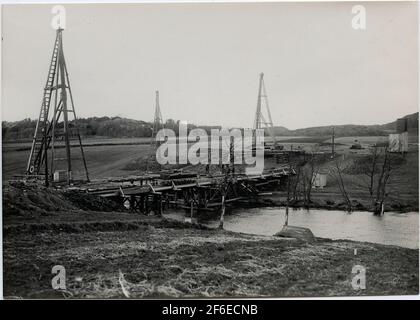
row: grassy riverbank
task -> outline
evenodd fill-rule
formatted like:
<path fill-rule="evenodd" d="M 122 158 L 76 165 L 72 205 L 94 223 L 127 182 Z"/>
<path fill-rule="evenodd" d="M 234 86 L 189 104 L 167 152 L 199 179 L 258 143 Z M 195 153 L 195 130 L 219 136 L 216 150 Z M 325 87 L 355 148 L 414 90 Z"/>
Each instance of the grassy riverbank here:
<path fill-rule="evenodd" d="M 50 212 L 29 220 L 16 217 L 6 217 L 4 229 L 4 296 L 10 298 L 43 298 L 47 297 L 66 298 L 183 297 L 265 297 L 418 294 L 418 250 L 368 243 L 322 239 L 310 244 L 292 239 L 248 235 L 193 226 L 155 217 L 148 217 L 120 212 L 97 212 L 77 210 L 70 210 L 66 212 Z M 51 269 L 55 264 L 66 267 L 66 291 L 54 291 L 51 287 Z M 366 289 L 357 291 L 352 288 L 352 269 L 356 264 L 366 267 Z"/>
<path fill-rule="evenodd" d="M 4 297 L 9 298 L 54 298 L 195 297 L 267 297 L 418 294 L 419 277 L 419 250 L 368 243 L 339 240 L 319 239 L 314 243 L 307 243 L 292 239 L 242 234 L 206 228 L 198 225 L 194 226 L 161 218 L 130 213 L 111 201 L 88 195 L 16 184 L 3 186 L 3 211 Z M 56 291 L 51 288 L 52 269 L 56 264 L 66 268 L 66 291 Z M 361 265 L 366 268 L 366 289 L 357 291 L 352 288 L 352 270 L 355 265 Z"/>

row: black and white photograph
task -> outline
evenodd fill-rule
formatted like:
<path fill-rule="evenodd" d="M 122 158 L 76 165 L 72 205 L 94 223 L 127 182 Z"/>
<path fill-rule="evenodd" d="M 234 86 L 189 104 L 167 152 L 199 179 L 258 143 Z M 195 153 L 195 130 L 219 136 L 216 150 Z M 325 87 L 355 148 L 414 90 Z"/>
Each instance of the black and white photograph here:
<path fill-rule="evenodd" d="M 223 2 L 189 1 L 139 2 L 133 3 L 2 3 L 1 8 L 1 40 L 2 260 L 2 299 L 167 299 L 181 301 L 185 299 L 255 299 L 360 298 L 419 299 L 419 5 L 417 1 Z M 257 305 L 237 302 L 209 307 L 213 315 L 256 315 Z M 175 315 L 193 318 L 210 311 L 185 307 L 180 308 L 170 303 L 159 311 L 162 315 Z"/>

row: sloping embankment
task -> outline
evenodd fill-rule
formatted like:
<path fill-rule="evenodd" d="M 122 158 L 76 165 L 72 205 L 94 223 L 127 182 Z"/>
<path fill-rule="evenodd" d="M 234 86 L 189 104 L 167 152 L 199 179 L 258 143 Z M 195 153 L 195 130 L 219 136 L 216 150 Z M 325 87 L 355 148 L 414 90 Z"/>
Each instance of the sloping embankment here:
<path fill-rule="evenodd" d="M 49 297 L 63 298 L 188 297 L 256 297 L 367 295 L 418 294 L 418 250 L 367 243 L 321 239 L 311 244 L 291 239 L 247 235 L 192 226 L 159 218 L 121 212 L 96 212 L 74 208 L 70 210 L 52 210 L 31 219 L 28 213 L 18 217 L 10 216 L 5 220 L 4 235 L 4 297 L 42 298 Z M 51 288 L 52 268 L 55 264 L 66 268 L 66 290 L 56 291 Z M 355 275 L 351 271 L 356 264 L 366 268 L 366 290 L 354 290 L 351 284 Z"/>

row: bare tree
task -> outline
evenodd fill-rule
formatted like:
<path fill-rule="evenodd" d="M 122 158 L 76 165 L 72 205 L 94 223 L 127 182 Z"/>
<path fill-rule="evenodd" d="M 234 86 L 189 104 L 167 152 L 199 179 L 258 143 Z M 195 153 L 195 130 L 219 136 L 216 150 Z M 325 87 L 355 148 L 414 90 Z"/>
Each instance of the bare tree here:
<path fill-rule="evenodd" d="M 306 165 L 302 170 L 301 184 L 302 188 L 302 192 L 304 204 L 307 207 L 309 207 L 312 201 L 311 197 L 312 193 L 312 189 L 316 178 L 316 176 L 319 172 L 319 165 L 316 160 L 316 157 L 314 152 L 312 152 L 310 157 Z"/>
<path fill-rule="evenodd" d="M 221 198 L 221 213 L 219 223 L 219 229 L 223 229 L 224 227 L 224 218 L 226 207 L 226 199 L 228 192 L 230 185 L 231 187 L 232 181 L 233 179 L 231 175 L 226 174 L 223 178 L 223 179 L 220 186 Z"/>
<path fill-rule="evenodd" d="M 393 168 L 392 163 L 391 154 L 386 146 L 383 151 L 384 154 L 382 164 L 380 167 L 379 173 L 377 181 L 376 194 L 376 199 L 375 203 L 374 212 L 377 215 L 383 214 L 384 210 L 384 203 L 387 197 L 388 197 L 387 188 L 386 188 Z"/>
<path fill-rule="evenodd" d="M 292 153 L 289 153 L 288 160 L 288 166 L 289 174 L 287 178 L 287 191 L 286 204 L 285 221 L 284 226 L 288 226 L 289 214 L 290 199 L 291 191 L 291 175 L 294 169 L 293 170 L 292 157 Z"/>
<path fill-rule="evenodd" d="M 343 177 L 343 165 L 337 156 L 334 161 L 334 166 L 330 171 L 330 173 L 335 179 L 338 184 L 340 192 L 346 204 L 348 213 L 349 212 L 351 212 L 353 208 L 352 209 L 352 204 L 347 190 L 345 184 Z"/>
<path fill-rule="evenodd" d="M 375 177 L 377 173 L 377 164 L 378 166 L 380 152 L 379 152 L 377 147 L 373 147 L 372 149 L 371 147 L 370 153 L 366 160 L 368 160 L 361 163 L 362 167 L 362 172 L 363 174 L 366 178 L 366 185 L 369 193 L 372 200 L 374 199 L 375 179 Z"/>
<path fill-rule="evenodd" d="M 368 191 L 371 198 L 374 213 L 377 215 L 383 214 L 384 208 L 384 204 L 388 196 L 387 188 L 394 165 L 395 159 L 389 151 L 388 146 L 380 147 L 375 146 L 371 148 L 369 156 L 361 163 L 362 174 L 365 176 L 364 183 Z"/>
<path fill-rule="evenodd" d="M 301 192 L 300 187 L 302 172 L 302 165 L 298 164 L 297 164 L 294 169 L 295 170 L 295 174 L 291 179 L 290 183 L 290 187 L 292 194 L 292 201 L 295 202 L 299 201 L 300 199 Z"/>
<path fill-rule="evenodd" d="M 221 195 L 221 213 L 219 223 L 219 229 L 223 229 L 224 225 L 224 218 L 226 207 L 226 198 L 228 194 L 229 189 L 233 183 L 235 170 L 234 161 L 235 143 L 233 137 L 230 137 L 229 148 L 229 154 L 222 158 L 226 159 L 226 156 L 229 160 L 229 165 L 222 165 L 223 169 L 223 177 L 221 181 L 219 186 Z M 223 164 L 223 159 L 222 162 Z"/>
<path fill-rule="evenodd" d="M 287 166 L 289 173 L 287 180 L 286 214 L 284 226 L 288 226 L 289 209 L 292 203 L 300 200 L 301 190 L 302 167 L 305 163 L 299 155 L 295 157 L 292 152 L 290 152 L 288 158 Z"/>

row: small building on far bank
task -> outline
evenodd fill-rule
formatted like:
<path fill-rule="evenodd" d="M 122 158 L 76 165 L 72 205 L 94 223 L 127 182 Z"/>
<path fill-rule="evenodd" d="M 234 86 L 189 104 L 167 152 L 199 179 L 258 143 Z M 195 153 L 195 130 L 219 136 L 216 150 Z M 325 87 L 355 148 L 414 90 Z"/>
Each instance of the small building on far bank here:
<path fill-rule="evenodd" d="M 402 133 L 407 132 L 414 135 L 418 135 L 419 131 L 419 120 L 418 116 L 420 114 L 416 113 L 405 117 L 397 119 L 396 124 L 396 133 Z"/>
<path fill-rule="evenodd" d="M 389 152 L 397 152 L 401 153 L 408 152 L 408 132 L 406 131 L 407 132 L 393 134 L 389 134 Z"/>
<path fill-rule="evenodd" d="M 315 188 L 324 188 L 327 184 L 327 175 L 328 174 L 319 172 L 320 173 L 314 173 L 313 179 L 313 183 L 312 187 Z"/>
<path fill-rule="evenodd" d="M 409 145 L 418 145 L 419 123 L 419 113 L 418 112 L 411 114 L 404 117 L 396 120 L 395 129 L 394 133 L 389 135 L 389 151 L 397 153 L 397 152 L 402 153 L 408 152 Z"/>

